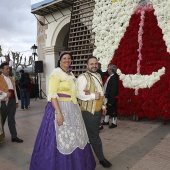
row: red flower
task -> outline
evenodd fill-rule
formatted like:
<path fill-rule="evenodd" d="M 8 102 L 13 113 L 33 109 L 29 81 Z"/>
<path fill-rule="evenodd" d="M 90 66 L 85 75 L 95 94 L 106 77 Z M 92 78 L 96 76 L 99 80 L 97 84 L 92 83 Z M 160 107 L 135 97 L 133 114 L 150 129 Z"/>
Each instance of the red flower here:
<path fill-rule="evenodd" d="M 151 88 L 139 89 L 137 97 L 134 94 L 135 89 L 125 88 L 120 80 L 119 94 L 118 99 L 119 97 L 118 108 L 119 114 L 128 116 L 134 114 L 134 113 L 140 117 L 147 117 L 151 119 L 161 118 L 166 120 L 170 120 L 170 83 L 169 79 L 170 75 L 170 55 L 167 51 L 167 48 L 163 39 L 162 30 L 159 28 L 155 14 L 153 9 L 152 11 L 146 12 L 144 23 L 144 28 L 143 26 L 144 33 L 142 37 L 143 44 L 142 49 L 141 74 L 145 75 L 146 74 L 152 74 L 152 72 L 156 72 L 163 67 L 165 67 L 165 74 L 161 77 L 159 81 L 154 84 Z M 113 59 L 112 58 L 111 63 L 116 65 L 122 72 L 124 74 L 137 74 L 138 47 L 139 49 L 138 38 L 138 34 L 140 19 L 140 14 L 133 14 L 130 20 L 130 24 L 127 28 L 123 38 L 121 39 L 120 44 L 118 48 L 115 52 Z"/>

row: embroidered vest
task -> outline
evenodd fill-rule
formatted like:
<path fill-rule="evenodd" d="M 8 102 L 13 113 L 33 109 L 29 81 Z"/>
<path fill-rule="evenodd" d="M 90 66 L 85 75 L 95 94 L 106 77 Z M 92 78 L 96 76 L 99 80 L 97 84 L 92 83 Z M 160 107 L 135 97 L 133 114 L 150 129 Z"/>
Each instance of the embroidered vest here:
<path fill-rule="evenodd" d="M 104 98 L 102 95 L 99 100 L 93 100 L 85 101 L 78 99 L 78 102 L 82 111 L 85 111 L 86 110 L 93 114 L 94 114 L 94 112 L 100 111 L 102 107 L 102 106 L 104 103 Z M 86 87 L 87 88 L 85 89 L 90 91 L 90 93 L 94 93 L 97 92 L 97 88 L 93 79 L 91 75 L 87 72 L 85 73 L 83 73 L 83 74 L 87 81 Z M 101 83 L 102 81 L 100 76 L 97 72 L 98 77 L 100 80 Z"/>
<path fill-rule="evenodd" d="M 3 75 L 0 75 L 0 90 L 6 93 L 7 93 L 9 89 L 8 90 L 8 86 L 5 80 Z M 15 88 L 15 82 L 13 78 L 11 77 L 9 77 L 12 83 L 13 87 L 14 90 Z"/>

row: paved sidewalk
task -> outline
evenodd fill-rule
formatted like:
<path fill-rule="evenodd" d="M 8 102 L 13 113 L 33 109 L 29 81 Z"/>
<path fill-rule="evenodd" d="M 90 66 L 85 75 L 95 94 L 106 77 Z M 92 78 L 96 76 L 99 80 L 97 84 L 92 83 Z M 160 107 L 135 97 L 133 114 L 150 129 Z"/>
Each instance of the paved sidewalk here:
<path fill-rule="evenodd" d="M 109 129 L 108 126 L 104 126 L 104 128 L 100 133 L 103 143 L 104 152 L 107 159 L 111 161 L 113 165 L 109 170 L 170 170 L 170 125 L 169 121 L 165 123 L 160 120 L 151 121 L 147 119 L 144 119 L 137 122 L 132 121 L 128 118 L 120 117 L 118 121 L 118 127 L 114 129 Z M 27 111 L 23 111 L 17 108 L 16 118 L 18 137 L 22 138 L 25 142 L 20 144 L 11 142 L 9 131 L 6 122 L 5 129 L 6 135 L 6 139 L 4 143 L 0 145 L 0 170 L 28 170 L 31 156 L 35 140 L 42 118 L 46 102 L 45 98 L 44 100 L 37 99 L 36 102 L 33 98 L 31 101 L 31 108 Z M 97 165 L 95 170 L 103 170 L 105 169 L 99 165 L 96 158 Z"/>

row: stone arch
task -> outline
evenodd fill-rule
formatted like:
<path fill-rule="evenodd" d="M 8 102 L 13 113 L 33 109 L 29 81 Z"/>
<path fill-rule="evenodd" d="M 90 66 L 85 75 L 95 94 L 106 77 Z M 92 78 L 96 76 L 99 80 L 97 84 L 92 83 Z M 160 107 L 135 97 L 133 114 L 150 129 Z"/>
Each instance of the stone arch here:
<path fill-rule="evenodd" d="M 53 34 L 52 37 L 51 42 L 51 46 L 55 46 L 56 48 L 59 47 L 63 47 L 63 46 L 65 43 L 66 40 L 67 42 L 66 37 L 68 37 L 69 28 L 70 22 L 70 16 L 65 16 L 67 17 L 63 17 L 61 21 L 59 23 L 55 29 Z"/>

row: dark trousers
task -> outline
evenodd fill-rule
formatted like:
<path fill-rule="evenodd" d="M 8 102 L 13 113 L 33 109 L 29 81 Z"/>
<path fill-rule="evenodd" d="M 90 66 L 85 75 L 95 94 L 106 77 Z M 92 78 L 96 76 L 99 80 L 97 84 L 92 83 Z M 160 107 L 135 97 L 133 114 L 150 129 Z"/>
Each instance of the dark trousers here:
<path fill-rule="evenodd" d="M 82 111 L 82 114 L 85 124 L 89 139 L 91 145 L 99 161 L 101 161 L 105 159 L 103 152 L 102 143 L 102 142 L 99 135 L 99 125 L 102 113 L 100 112 L 102 111 L 96 112 L 95 112 L 94 116 L 93 114 L 87 111 Z"/>
<path fill-rule="evenodd" d="M 30 102 L 29 101 L 29 94 L 27 90 L 28 89 L 20 89 L 20 93 L 21 103 L 21 108 L 24 109 L 24 108 L 28 109 L 28 106 Z"/>
<path fill-rule="evenodd" d="M 9 100 L 7 105 L 6 106 L 6 102 L 1 102 L 1 109 L 2 119 L 3 127 L 5 123 L 8 116 L 8 125 L 11 135 L 12 139 L 13 138 L 17 137 L 16 126 L 15 118 L 16 108 L 16 100 L 14 99 L 10 99 L 12 100 Z"/>
<path fill-rule="evenodd" d="M 118 115 L 117 108 L 117 104 L 118 100 L 115 98 L 112 100 L 113 101 L 108 103 L 112 105 L 108 105 L 107 103 L 107 115 L 109 115 L 111 117 L 117 117 Z"/>
<path fill-rule="evenodd" d="M 2 119 L 1 112 L 1 107 L 0 109 L 0 131 L 2 131 L 2 134 L 0 134 L 0 143 L 3 142 L 5 137 L 2 123 Z"/>

